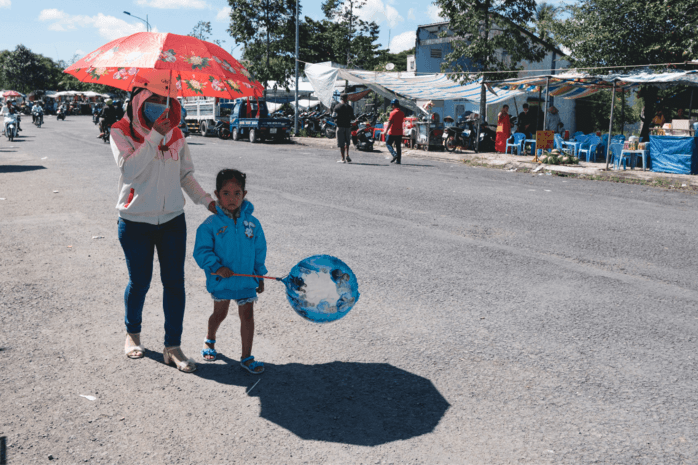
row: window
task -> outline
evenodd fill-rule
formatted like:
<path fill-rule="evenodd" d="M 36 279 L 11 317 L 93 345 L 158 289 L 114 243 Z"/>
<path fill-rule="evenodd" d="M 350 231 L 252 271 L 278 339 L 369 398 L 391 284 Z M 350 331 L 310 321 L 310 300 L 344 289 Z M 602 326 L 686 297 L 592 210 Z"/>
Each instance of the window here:
<path fill-rule="evenodd" d="M 430 51 L 431 58 L 442 58 L 442 49 L 438 48 L 431 48 Z"/>

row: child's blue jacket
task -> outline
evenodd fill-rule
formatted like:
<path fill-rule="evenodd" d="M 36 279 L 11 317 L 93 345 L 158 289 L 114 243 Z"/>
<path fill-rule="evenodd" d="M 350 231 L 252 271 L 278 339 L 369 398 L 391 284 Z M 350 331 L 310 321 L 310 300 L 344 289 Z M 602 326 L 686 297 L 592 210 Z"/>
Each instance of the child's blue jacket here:
<path fill-rule="evenodd" d="M 236 222 L 230 218 L 217 206 L 218 213 L 207 218 L 197 229 L 194 256 L 197 263 L 205 272 L 207 290 L 219 299 L 241 299 L 256 295 L 255 291 L 258 286 L 258 278 L 238 277 L 223 278 L 212 274 L 224 265 L 235 273 L 244 274 L 265 275 L 267 271 L 265 264 L 267 248 L 264 233 L 258 220 L 252 216 L 255 207 L 245 199 L 240 208 L 240 216 Z"/>

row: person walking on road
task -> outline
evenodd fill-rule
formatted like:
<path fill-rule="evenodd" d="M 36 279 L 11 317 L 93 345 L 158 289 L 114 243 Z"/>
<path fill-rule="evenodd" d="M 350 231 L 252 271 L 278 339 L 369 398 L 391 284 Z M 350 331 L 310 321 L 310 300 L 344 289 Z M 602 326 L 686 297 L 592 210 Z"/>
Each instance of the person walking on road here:
<path fill-rule="evenodd" d="M 118 237 L 124 252 L 129 274 L 129 282 L 125 291 L 125 321 L 127 333 L 124 352 L 130 358 L 142 358 L 145 353 L 140 338 L 143 305 L 151 281 L 155 248 L 158 254 L 163 291 L 163 305 L 165 320 L 165 335 L 163 357 L 166 364 L 174 363 L 181 372 L 194 372 L 196 364 L 184 355 L 180 347 L 185 305 L 184 268 L 186 253 L 186 224 L 183 209 L 185 201 L 182 188 L 196 204 L 206 206 L 212 213 L 216 213 L 215 201 L 201 187 L 194 176 L 194 167 L 188 146 L 178 127 L 180 118 L 180 105 L 176 98 L 170 98 L 170 108 L 165 106 L 166 98 L 143 88 L 135 88 L 125 117 L 112 126 L 110 143 L 115 160 L 120 170 L 118 204 Z"/>
<path fill-rule="evenodd" d="M 340 98 L 342 103 L 335 107 L 334 112 L 336 114 L 337 134 L 337 146 L 340 148 L 341 158 L 337 163 L 351 163 L 351 159 L 349 155 L 349 149 L 351 141 L 351 123 L 354 119 L 354 112 L 352 107 L 348 103 L 348 97 L 346 93 L 341 93 Z"/>
<path fill-rule="evenodd" d="M 403 133 L 404 112 L 399 107 L 399 101 L 396 99 L 392 99 L 391 104 L 393 109 L 390 114 L 388 120 L 388 124 L 386 128 L 386 133 L 388 137 L 386 144 L 393 157 L 389 163 L 401 164 L 401 148 Z"/>

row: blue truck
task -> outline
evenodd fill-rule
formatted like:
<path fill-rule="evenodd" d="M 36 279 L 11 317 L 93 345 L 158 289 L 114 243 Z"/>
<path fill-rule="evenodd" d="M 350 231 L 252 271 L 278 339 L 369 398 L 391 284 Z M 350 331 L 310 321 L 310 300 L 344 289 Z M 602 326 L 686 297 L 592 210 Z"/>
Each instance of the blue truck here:
<path fill-rule="evenodd" d="M 265 141 L 285 142 L 290 139 L 292 123 L 290 119 L 284 118 L 270 118 L 266 101 L 248 98 L 234 99 L 234 106 L 229 117 L 231 138 L 236 141 L 244 137 L 255 143 Z"/>

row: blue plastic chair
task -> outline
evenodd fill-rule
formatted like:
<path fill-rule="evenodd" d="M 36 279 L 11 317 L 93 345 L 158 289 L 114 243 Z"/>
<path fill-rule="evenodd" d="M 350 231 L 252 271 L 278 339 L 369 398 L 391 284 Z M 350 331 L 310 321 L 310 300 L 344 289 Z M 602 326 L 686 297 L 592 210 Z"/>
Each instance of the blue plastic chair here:
<path fill-rule="evenodd" d="M 584 133 L 581 131 L 577 131 L 573 136 L 573 137 L 575 141 L 579 141 L 578 137 L 580 136 L 584 136 Z"/>
<path fill-rule="evenodd" d="M 509 147 L 512 147 L 512 154 L 514 153 L 513 150 L 516 149 L 517 153 L 515 154 L 520 155 L 524 153 L 524 146 L 525 134 L 521 133 L 515 133 L 507 140 L 506 144 L 505 153 L 508 153 Z"/>
<path fill-rule="evenodd" d="M 560 150 L 562 150 L 562 145 L 563 139 L 561 135 L 556 133 L 554 136 L 554 148 Z"/>
<path fill-rule="evenodd" d="M 612 142 L 610 148 L 611 146 L 611 153 L 613 161 L 613 165 L 614 169 L 620 169 L 620 165 L 622 164 L 624 169 L 626 169 L 627 163 L 631 158 L 629 154 L 622 155 L 623 147 L 623 142 Z"/>
<path fill-rule="evenodd" d="M 579 151 L 579 159 L 584 153 L 586 156 L 586 160 L 588 163 L 593 156 L 593 162 L 596 162 L 596 154 L 599 146 L 601 142 L 600 138 L 596 136 L 589 136 L 584 142 L 581 147 Z"/>

